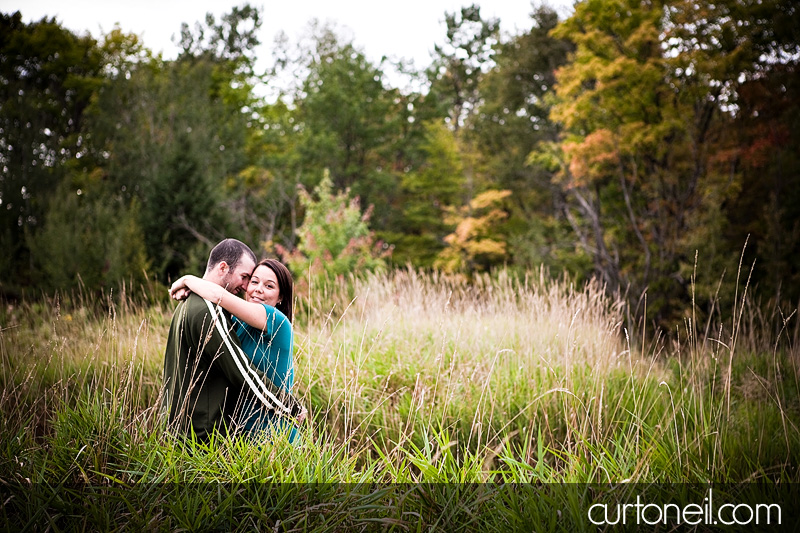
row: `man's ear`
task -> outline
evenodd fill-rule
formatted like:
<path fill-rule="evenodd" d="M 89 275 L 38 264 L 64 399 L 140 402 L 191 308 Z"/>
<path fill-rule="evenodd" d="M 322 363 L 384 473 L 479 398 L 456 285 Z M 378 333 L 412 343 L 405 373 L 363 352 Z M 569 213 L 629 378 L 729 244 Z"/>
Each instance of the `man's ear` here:
<path fill-rule="evenodd" d="M 221 261 L 217 266 L 218 271 L 223 275 L 229 270 L 229 266 L 225 261 Z"/>

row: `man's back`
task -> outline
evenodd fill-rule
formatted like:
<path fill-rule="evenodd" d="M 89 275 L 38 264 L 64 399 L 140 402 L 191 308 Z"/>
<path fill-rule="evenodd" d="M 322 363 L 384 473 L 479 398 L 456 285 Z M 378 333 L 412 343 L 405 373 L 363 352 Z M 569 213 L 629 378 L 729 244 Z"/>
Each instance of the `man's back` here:
<path fill-rule="evenodd" d="M 192 294 L 176 308 L 171 325 L 165 355 L 164 378 L 165 388 L 162 406 L 169 409 L 169 423 L 183 432 L 189 432 L 189 423 L 199 439 L 204 440 L 214 429 L 221 430 L 232 423 L 232 417 L 237 405 L 242 386 L 241 380 L 231 379 L 231 355 L 239 341 L 231 330 L 230 316 L 222 310 L 214 310 L 202 297 Z M 221 313 L 215 321 L 214 313 Z"/>

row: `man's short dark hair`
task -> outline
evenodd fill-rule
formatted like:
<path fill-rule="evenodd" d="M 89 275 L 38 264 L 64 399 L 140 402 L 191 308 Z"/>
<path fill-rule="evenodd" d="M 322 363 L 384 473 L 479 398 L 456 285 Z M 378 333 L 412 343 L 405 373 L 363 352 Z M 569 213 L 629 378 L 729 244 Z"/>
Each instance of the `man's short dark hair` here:
<path fill-rule="evenodd" d="M 228 238 L 217 244 L 212 250 L 210 254 L 206 269 L 207 273 L 212 271 L 218 264 L 224 261 L 231 269 L 235 268 L 242 257 L 245 254 L 251 258 L 254 264 L 257 262 L 256 257 L 252 250 L 247 245 L 236 239 Z"/>

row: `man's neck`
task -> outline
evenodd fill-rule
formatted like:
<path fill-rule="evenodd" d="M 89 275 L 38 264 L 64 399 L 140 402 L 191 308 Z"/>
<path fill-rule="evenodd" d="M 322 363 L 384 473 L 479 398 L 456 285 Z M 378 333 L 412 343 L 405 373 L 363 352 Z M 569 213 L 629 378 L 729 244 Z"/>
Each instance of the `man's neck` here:
<path fill-rule="evenodd" d="M 213 282 L 229 292 L 227 284 L 225 282 L 223 277 L 219 276 L 215 270 L 211 272 L 206 272 L 202 279 Z"/>
<path fill-rule="evenodd" d="M 222 278 L 215 272 L 207 272 L 203 275 L 202 280 L 210 281 L 216 284 L 224 287 Z"/>

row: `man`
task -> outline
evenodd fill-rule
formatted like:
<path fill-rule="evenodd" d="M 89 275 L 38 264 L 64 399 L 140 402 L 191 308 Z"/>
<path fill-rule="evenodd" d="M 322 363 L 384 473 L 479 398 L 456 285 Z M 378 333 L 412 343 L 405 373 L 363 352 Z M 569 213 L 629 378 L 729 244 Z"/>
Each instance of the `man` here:
<path fill-rule="evenodd" d="M 230 313 L 193 293 L 178 304 L 173 316 L 166 348 L 164 366 L 164 394 L 161 407 L 169 411 L 169 426 L 189 434 L 194 433 L 199 440 L 207 440 L 213 431 L 235 430 L 237 413 L 246 394 L 254 396 L 261 401 L 265 409 L 285 416 L 305 418 L 305 411 L 295 398 L 285 394 L 249 362 L 232 327 Z M 255 254 L 243 243 L 235 239 L 225 239 L 211 251 L 203 279 L 216 283 L 236 295 L 246 288 L 256 262 Z"/>

